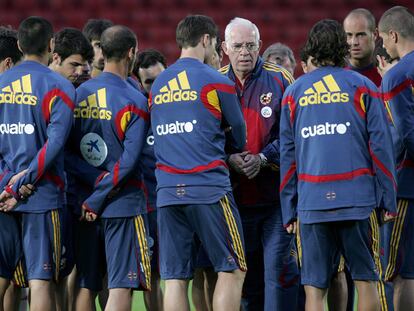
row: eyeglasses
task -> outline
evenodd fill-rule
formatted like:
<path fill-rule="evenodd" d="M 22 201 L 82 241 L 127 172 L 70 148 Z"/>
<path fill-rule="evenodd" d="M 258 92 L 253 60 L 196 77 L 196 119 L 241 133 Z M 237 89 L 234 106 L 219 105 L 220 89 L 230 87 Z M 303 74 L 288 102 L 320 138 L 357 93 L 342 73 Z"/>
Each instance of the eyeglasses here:
<path fill-rule="evenodd" d="M 249 42 L 251 43 L 236 43 L 232 45 L 231 44 L 231 49 L 235 52 L 240 52 L 243 48 L 244 46 L 249 52 L 257 51 L 259 47 L 256 43 L 253 43 Z"/>

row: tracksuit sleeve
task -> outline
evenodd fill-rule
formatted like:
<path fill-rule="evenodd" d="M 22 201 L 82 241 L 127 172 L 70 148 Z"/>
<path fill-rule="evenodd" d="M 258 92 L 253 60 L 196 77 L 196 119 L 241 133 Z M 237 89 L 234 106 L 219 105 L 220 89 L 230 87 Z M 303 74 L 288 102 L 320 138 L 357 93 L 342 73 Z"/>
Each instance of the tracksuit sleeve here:
<path fill-rule="evenodd" d="M 397 87 L 384 94 L 384 99 L 389 102 L 389 105 L 394 123 L 400 137 L 411 158 L 414 158 L 414 108 L 412 86 L 410 80 L 406 80 Z M 383 89 L 390 89 L 387 85 L 389 82 L 387 78 L 389 75 L 385 75 L 383 83 Z"/>
<path fill-rule="evenodd" d="M 276 166 L 280 166 L 280 150 L 279 129 L 278 127 L 273 130 L 277 131 L 276 136 L 276 138 L 271 142 L 265 146 L 261 152 L 267 159 L 268 163 L 276 165 Z M 279 75 L 278 80 L 282 82 L 283 87 L 281 90 L 282 94 L 283 93 L 285 89 L 291 85 L 294 82 L 294 78 L 285 70 L 283 70 Z M 276 122 L 276 124 L 280 124 L 280 117 L 280 113 L 278 117 L 279 118 Z"/>
<path fill-rule="evenodd" d="M 295 142 L 292 128 L 293 122 L 291 108 L 294 104 L 293 99 L 288 96 L 285 96 L 282 102 L 280 128 L 280 169 L 281 173 L 280 196 L 281 203 L 283 224 L 286 226 L 296 220 L 297 214 L 297 184 L 298 180 L 297 176 L 295 156 Z"/>
<path fill-rule="evenodd" d="M 229 86 L 228 89 L 233 89 L 234 93 L 228 91 L 217 89 L 217 93 L 220 100 L 221 108 L 223 116 L 227 123 L 231 128 L 230 134 L 232 138 L 230 141 L 232 142 L 232 147 L 236 149 L 236 151 L 242 151 L 246 143 L 246 126 L 238 99 L 234 87 Z"/>
<path fill-rule="evenodd" d="M 47 123 L 47 139 L 45 143 L 31 162 L 28 167 L 27 173 L 15 183 L 11 189 L 13 196 L 17 199 L 19 199 L 18 191 L 22 185 L 30 184 L 35 185 L 54 162 L 56 158 L 63 150 L 73 122 L 73 115 L 75 92 L 72 85 L 68 85 L 65 91 L 56 88 L 48 92 L 43 99 L 42 104 L 42 111 Z"/>
<path fill-rule="evenodd" d="M 365 93 L 366 110 L 366 116 L 367 128 L 369 136 L 369 148 L 372 160 L 372 164 L 375 172 L 378 183 L 382 189 L 384 208 L 392 213 L 396 213 L 396 196 L 397 192 L 396 173 L 396 168 L 393 147 L 393 143 L 385 108 L 383 104 L 380 100 Z"/>
<path fill-rule="evenodd" d="M 136 106 L 130 105 L 128 107 L 130 115 L 130 119 L 125 131 L 123 139 L 123 152 L 118 160 L 113 167 L 109 174 L 102 179 L 96 186 L 93 193 L 83 202 L 83 208 L 96 214 L 101 214 L 103 210 L 105 200 L 110 192 L 120 184 L 125 181 L 128 177 L 136 168 L 139 162 L 139 156 L 144 145 L 146 136 L 148 129 L 149 114 L 147 109 L 143 110 L 137 108 Z"/>
<path fill-rule="evenodd" d="M 278 166 L 280 166 L 280 139 L 275 139 L 274 141 L 265 146 L 265 147 L 262 151 L 263 155 L 267 158 L 268 163 L 274 164 Z"/>

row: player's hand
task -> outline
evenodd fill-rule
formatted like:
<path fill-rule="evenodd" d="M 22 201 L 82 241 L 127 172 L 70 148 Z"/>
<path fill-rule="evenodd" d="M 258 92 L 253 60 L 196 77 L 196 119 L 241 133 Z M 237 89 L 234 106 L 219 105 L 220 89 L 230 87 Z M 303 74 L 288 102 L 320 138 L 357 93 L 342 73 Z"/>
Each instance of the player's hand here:
<path fill-rule="evenodd" d="M 286 227 L 286 231 L 290 234 L 296 234 L 297 230 L 297 221 L 295 221 L 293 222 Z"/>
<path fill-rule="evenodd" d="M 251 179 L 257 176 L 257 175 L 260 171 L 261 165 L 261 159 L 259 155 L 257 153 L 256 155 L 252 154 L 247 154 L 244 158 L 244 162 L 242 166 L 242 170 L 244 174 L 249 178 L 247 179 Z"/>
<path fill-rule="evenodd" d="M 22 185 L 19 190 L 20 197 L 23 199 L 27 199 L 33 192 L 35 189 L 35 187 L 34 186 L 30 184 L 25 184 L 27 185 Z"/>
<path fill-rule="evenodd" d="M 396 64 L 396 62 L 392 63 L 388 63 L 383 56 L 377 55 L 376 57 L 378 61 L 378 65 L 377 69 L 379 74 L 380 74 L 382 78 L 386 73 L 389 70 Z"/>
<path fill-rule="evenodd" d="M 0 211 L 7 212 L 11 211 L 16 205 L 17 204 L 17 200 L 9 193 L 5 191 L 3 191 L 0 195 Z"/>
<path fill-rule="evenodd" d="M 83 205 L 82 204 L 81 215 L 81 220 L 87 220 L 85 221 L 91 222 L 95 221 L 97 218 L 97 214 L 94 213 L 86 209 L 87 208 Z"/>
<path fill-rule="evenodd" d="M 240 174 L 244 174 L 243 171 L 243 165 L 245 161 L 244 159 L 247 154 L 248 156 L 249 152 L 247 151 L 243 151 L 245 152 L 239 153 L 231 154 L 228 159 L 228 162 L 231 167 L 238 173 Z"/>
<path fill-rule="evenodd" d="M 8 183 L 9 186 L 11 186 L 17 182 L 22 176 L 26 174 L 27 170 L 27 169 L 24 170 L 12 176 Z"/>
<path fill-rule="evenodd" d="M 391 213 L 387 211 L 386 210 L 383 214 L 383 222 L 385 223 L 393 221 L 397 218 L 398 215 L 393 213 Z"/>

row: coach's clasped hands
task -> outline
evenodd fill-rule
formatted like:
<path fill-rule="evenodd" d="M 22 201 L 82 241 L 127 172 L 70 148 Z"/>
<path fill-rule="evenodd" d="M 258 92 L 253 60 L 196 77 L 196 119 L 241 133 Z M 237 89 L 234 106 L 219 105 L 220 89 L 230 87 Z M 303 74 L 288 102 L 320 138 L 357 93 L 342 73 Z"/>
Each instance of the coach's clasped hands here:
<path fill-rule="evenodd" d="M 237 173 L 245 175 L 248 179 L 252 179 L 257 176 L 260 171 L 262 162 L 261 157 L 257 154 L 253 154 L 248 151 L 245 151 L 241 153 L 236 153 L 229 156 L 228 161 L 230 165 Z"/>

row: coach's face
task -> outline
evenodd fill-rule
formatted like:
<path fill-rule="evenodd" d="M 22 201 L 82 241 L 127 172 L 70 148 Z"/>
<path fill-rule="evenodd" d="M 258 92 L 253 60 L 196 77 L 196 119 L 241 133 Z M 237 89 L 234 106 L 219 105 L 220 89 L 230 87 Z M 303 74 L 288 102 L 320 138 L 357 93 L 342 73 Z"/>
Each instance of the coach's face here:
<path fill-rule="evenodd" d="M 258 58 L 261 45 L 261 41 L 256 39 L 257 37 L 253 28 L 245 25 L 235 25 L 232 30 L 230 34 L 230 41 L 223 42 L 223 50 L 229 58 L 232 67 L 237 76 L 245 76 L 252 72 L 256 64 Z"/>

